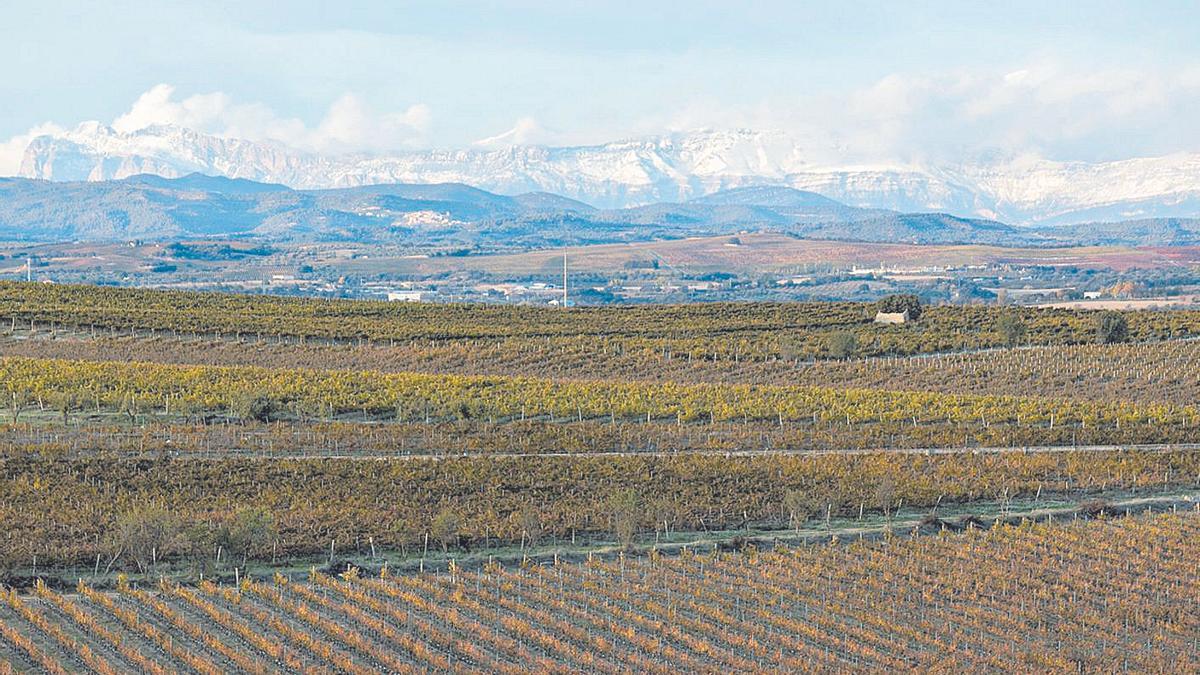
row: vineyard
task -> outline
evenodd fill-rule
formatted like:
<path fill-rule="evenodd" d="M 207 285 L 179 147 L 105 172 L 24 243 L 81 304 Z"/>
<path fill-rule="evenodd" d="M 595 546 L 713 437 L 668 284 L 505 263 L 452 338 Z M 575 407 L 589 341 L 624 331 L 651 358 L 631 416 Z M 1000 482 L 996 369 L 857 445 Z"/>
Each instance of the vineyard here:
<path fill-rule="evenodd" d="M 77 339 L 64 333 L 53 340 L 45 333 L 30 339 L 0 341 L 0 355 L 28 358 L 103 361 L 140 361 L 167 364 L 287 368 L 527 377 L 555 379 L 786 385 L 928 391 L 969 394 L 981 393 L 1113 401 L 1159 402 L 1186 405 L 1200 398 L 1200 339 L 1116 344 L 1084 344 L 929 355 L 896 356 L 834 360 L 775 359 L 767 360 L 714 360 L 691 358 L 663 346 L 634 348 L 615 342 L 577 337 L 551 340 L 541 339 L 466 340 L 431 343 L 321 345 L 258 341 L 253 338 L 223 340 L 158 337 Z"/>
<path fill-rule="evenodd" d="M 175 459 L 161 454 L 130 459 L 31 456 L 0 461 L 0 553 L 0 572 L 12 578 L 36 577 L 36 569 L 70 568 L 75 576 L 90 576 L 106 569 L 147 572 L 181 569 L 191 576 L 212 568 L 236 518 L 252 506 L 272 515 L 272 526 L 243 547 L 250 558 L 283 562 L 295 556 L 367 556 L 375 545 L 404 557 L 421 554 L 422 545 L 464 551 L 516 545 L 537 534 L 546 543 L 654 541 L 660 533 L 759 528 L 784 530 L 810 520 L 818 526 L 831 517 L 853 519 L 888 517 L 903 508 L 924 512 L 987 500 L 1000 509 L 1005 502 L 1134 492 L 1141 494 L 1200 488 L 1200 450 L 1153 450 L 929 454 L 915 453 L 731 455 L 711 454 L 452 457 L 434 459 L 252 458 Z"/>
<path fill-rule="evenodd" d="M 518 350 L 538 343 L 572 349 L 584 343 L 605 352 L 656 352 L 691 361 L 770 361 L 829 357 L 829 336 L 834 333 L 853 333 L 861 356 L 946 352 L 1005 346 L 1001 319 L 1016 314 L 1024 323 L 1028 345 L 1064 345 L 1095 341 L 1095 314 L 1085 311 L 961 306 L 927 308 L 917 324 L 902 326 L 873 324 L 874 306 L 857 303 L 734 303 L 557 309 L 519 306 L 459 305 L 304 299 L 78 286 L 50 286 L 0 282 L 0 327 L 10 332 L 73 332 L 93 338 L 125 336 L 251 340 L 263 344 L 327 345 L 336 344 L 482 347 L 499 342 Z M 1125 311 L 1130 341 L 1143 342 L 1200 336 L 1200 312 L 1190 311 Z"/>
<path fill-rule="evenodd" d="M 1200 311 L 1107 313 L 987 307 L 927 307 L 913 324 L 877 325 L 874 305 L 848 303 L 736 304 L 578 308 L 430 305 L 0 283 L 0 626 L 0 672 L 119 672 L 738 671 L 1196 671 L 1200 468 Z"/>
<path fill-rule="evenodd" d="M 38 583 L 30 594 L 6 593 L 0 609 L 0 663 L 22 672 L 295 672 L 315 669 L 357 673 L 453 671 L 694 672 L 771 670 L 845 672 L 978 670 L 1016 672 L 1196 672 L 1200 667 L 1200 621 L 1194 604 L 1200 595 L 1200 515 L 1183 513 L 964 530 L 959 533 L 744 551 L 612 558 L 467 570 L 454 566 L 435 574 L 312 570 L 304 581 L 276 574 L 273 579 L 181 585 L 166 580 L 144 587 L 123 579 L 112 592 L 81 583 L 67 594 Z"/>
<path fill-rule="evenodd" d="M 654 383 L 316 370 L 303 370 L 0 358 L 0 374 L 14 424 L 26 409 L 60 410 L 65 420 L 75 411 L 115 411 L 134 420 L 147 415 L 194 417 L 217 413 L 264 419 L 279 418 L 331 420 L 349 414 L 403 421 L 465 420 L 520 421 L 531 419 L 625 422 L 669 419 L 680 425 L 734 420 L 768 422 L 783 428 L 803 423 L 814 435 L 823 428 L 886 425 L 893 432 L 930 427 L 948 429 L 1000 427 L 1054 433 L 1055 427 L 1109 434 L 1123 442 L 1186 442 L 1200 438 L 1200 413 L 1194 407 L 922 392 L 763 385 Z M 1027 443 L 1036 441 L 1036 434 L 1020 438 Z"/>
<path fill-rule="evenodd" d="M 246 504 L 264 505 L 276 523 L 272 559 L 322 551 L 360 553 L 368 540 L 406 551 L 430 536 L 437 515 L 454 510 L 453 545 L 513 545 L 530 526 L 552 539 L 613 536 L 613 502 L 625 492 L 647 512 L 634 523 L 637 532 L 783 526 L 780 513 L 886 513 L 900 503 L 912 507 L 1045 493 L 1080 499 L 1093 492 L 1195 487 L 1200 415 L 1192 396 L 1198 342 L 1179 340 L 831 360 L 777 353 L 783 343 L 818 339 L 827 330 L 862 330 L 903 340 L 902 352 L 965 337 L 981 345 L 995 339 L 996 311 L 988 308 L 928 308 L 917 326 L 875 327 L 867 307 L 850 304 L 596 308 L 567 312 L 525 307 L 427 306 L 0 283 L 0 316 L 9 315 L 10 337 L 1 341 L 0 393 L 6 424 L 0 431 L 0 493 L 11 524 L 1 563 L 19 577 L 35 563 L 83 565 L 111 557 L 104 567 L 129 572 L 142 567 L 113 540 L 122 518 L 158 503 L 175 510 L 180 531 L 158 543 L 155 558 L 187 566 L 185 558 L 213 558 L 211 541 L 226 519 Z M 1081 313 L 1030 311 L 1030 335 L 1059 342 L 1094 330 Z M 1163 337 L 1190 330 L 1191 314 L 1180 312 L 1128 313 L 1132 335 Z M 695 339 L 723 345 L 718 351 L 686 351 Z M 1034 452 L 972 454 L 978 449 L 1031 448 Z M 656 493 L 665 486 L 675 497 L 664 504 Z M 922 454 L 887 457 L 907 448 Z"/>

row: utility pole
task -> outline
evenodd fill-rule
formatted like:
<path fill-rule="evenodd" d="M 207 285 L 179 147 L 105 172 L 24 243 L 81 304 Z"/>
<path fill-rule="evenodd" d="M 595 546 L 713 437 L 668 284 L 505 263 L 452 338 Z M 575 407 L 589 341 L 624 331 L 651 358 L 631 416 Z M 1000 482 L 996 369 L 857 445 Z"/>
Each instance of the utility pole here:
<path fill-rule="evenodd" d="M 568 307 L 568 278 L 567 255 L 564 251 L 563 260 L 563 307 Z"/>
<path fill-rule="evenodd" d="M 27 270 L 27 282 L 32 282 L 32 257 L 27 256 L 26 266 Z"/>

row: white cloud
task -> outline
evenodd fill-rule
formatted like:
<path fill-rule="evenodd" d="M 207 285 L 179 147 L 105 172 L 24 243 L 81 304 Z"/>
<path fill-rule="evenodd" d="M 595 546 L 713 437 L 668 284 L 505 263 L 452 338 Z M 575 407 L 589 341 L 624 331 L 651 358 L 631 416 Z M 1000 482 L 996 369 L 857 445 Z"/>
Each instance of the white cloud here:
<path fill-rule="evenodd" d="M 180 101 L 175 99 L 175 87 L 165 84 L 159 84 L 139 96 L 128 112 L 116 118 L 111 125 L 119 133 L 129 133 L 154 125 L 175 125 L 210 132 L 219 130 L 247 114 L 251 106 L 236 106 L 227 94 L 219 92 L 194 95 Z"/>
<path fill-rule="evenodd" d="M 198 94 L 177 100 L 173 85 L 160 84 L 141 95 L 128 112 L 114 120 L 112 127 L 123 134 L 157 124 L 176 125 L 217 135 L 258 141 L 274 140 L 296 148 L 318 152 L 366 152 L 394 150 L 410 146 L 426 132 L 432 119 L 429 106 L 417 103 L 398 113 L 379 113 L 355 94 L 344 94 L 331 104 L 321 121 L 313 128 L 296 118 L 283 117 L 261 103 L 239 103 L 223 92 Z"/>
<path fill-rule="evenodd" d="M 641 117 L 634 127 L 639 134 L 702 128 L 753 128 L 785 131 L 801 143 L 803 160 L 814 166 L 861 164 L 945 166 L 981 158 L 1036 156 L 1059 160 L 1100 161 L 1200 151 L 1200 120 L 1193 111 L 1200 110 L 1200 65 L 1164 69 L 1125 66 L 1103 69 L 1082 68 L 1046 58 L 1004 65 L 921 73 L 893 73 L 859 87 L 795 91 L 732 104 L 702 94 L 671 109 Z"/>
<path fill-rule="evenodd" d="M 197 94 L 182 98 L 176 97 L 176 88 L 168 84 L 158 84 L 139 96 L 127 111 L 112 121 L 110 126 L 119 133 L 129 133 L 155 125 L 174 125 L 220 136 L 257 141 L 276 141 L 297 149 L 323 153 L 382 152 L 410 148 L 420 144 L 431 124 L 432 114 L 429 106 L 417 103 L 400 112 L 378 112 L 357 95 L 345 94 L 334 101 L 317 124 L 311 127 L 298 118 L 282 116 L 261 103 L 240 103 L 224 92 Z M 0 143 L 0 175 L 16 175 L 28 144 L 38 136 L 66 133 L 65 129 L 56 123 L 46 122 Z"/>
<path fill-rule="evenodd" d="M 534 118 L 526 116 L 516 120 L 513 127 L 499 134 L 472 142 L 476 146 L 486 148 L 500 148 L 518 145 L 524 145 L 549 142 L 550 137 Z"/>
<path fill-rule="evenodd" d="M 0 176 L 9 176 L 17 174 L 26 150 L 30 142 L 39 136 L 61 133 L 63 129 L 54 123 L 43 123 L 32 128 L 25 133 L 14 136 L 6 141 L 0 141 Z"/>
<path fill-rule="evenodd" d="M 1030 153 L 1066 160 L 1114 159 L 1200 150 L 1200 125 L 1189 111 L 1200 109 L 1200 72 L 1193 68 L 1168 72 L 1126 68 L 1102 70 L 1073 69 L 1058 63 L 1031 63 L 1018 68 L 948 72 L 924 75 L 891 74 L 864 88 L 846 92 L 808 94 L 771 102 L 766 114 L 760 105 L 722 113 L 724 123 L 739 126 L 736 119 L 755 120 L 763 125 L 795 131 L 809 137 L 828 139 L 827 146 L 836 149 L 834 158 L 815 156 L 817 160 L 909 161 L 943 163 L 997 151 L 1013 156 Z"/>
<path fill-rule="evenodd" d="M 764 97 L 747 96 L 737 101 L 703 92 L 652 111 L 623 118 L 575 120 L 565 129 L 550 131 L 542 123 L 555 120 L 553 109 L 516 119 L 508 130 L 473 142 L 475 147 L 498 148 L 514 145 L 587 143 L 699 128 L 752 128 L 785 130 L 806 144 L 805 160 L 818 165 L 862 162 L 943 164 L 999 151 L 1010 156 L 1035 155 L 1064 160 L 1114 159 L 1200 150 L 1200 123 L 1193 111 L 1200 109 L 1200 64 L 1183 64 L 1169 70 L 1124 65 L 1106 69 L 1082 68 L 1051 60 L 1036 59 L 988 68 L 892 74 L 860 87 L 822 90 L 792 90 Z M 110 124 L 118 131 L 129 132 L 156 124 L 178 125 L 221 136 L 274 141 L 303 150 L 332 154 L 355 152 L 381 153 L 428 146 L 435 135 L 430 107 L 419 102 L 401 110 L 379 111 L 355 93 L 342 94 L 314 121 L 287 116 L 262 103 L 236 100 L 222 91 L 181 96 L 172 85 L 160 84 L 148 90 Z M 59 125 L 47 123 L 0 143 L 0 175 L 16 173 L 28 142 L 39 134 L 63 132 Z"/>
<path fill-rule="evenodd" d="M 345 94 L 333 103 L 316 129 L 293 130 L 291 139 L 283 138 L 275 139 L 317 151 L 330 152 L 353 150 L 376 150 L 395 149 L 408 145 L 428 129 L 432 116 L 429 107 L 423 104 L 414 104 L 402 112 L 379 114 L 371 109 L 357 96 Z"/>

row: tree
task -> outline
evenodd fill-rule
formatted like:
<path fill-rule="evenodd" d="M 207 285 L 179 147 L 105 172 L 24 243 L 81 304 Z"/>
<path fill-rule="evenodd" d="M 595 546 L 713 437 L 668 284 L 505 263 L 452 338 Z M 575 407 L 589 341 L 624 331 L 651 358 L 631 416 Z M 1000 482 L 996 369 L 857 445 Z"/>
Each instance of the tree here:
<path fill-rule="evenodd" d="M 614 536 L 626 548 L 630 547 L 637 532 L 639 517 L 640 501 L 634 491 L 626 489 L 612 493 L 607 501 L 607 506 L 610 516 Z"/>
<path fill-rule="evenodd" d="M 448 552 L 449 544 L 457 542 L 460 524 L 458 514 L 454 509 L 447 507 L 439 511 L 434 517 L 430 526 L 430 533 L 442 546 L 444 553 Z"/>
<path fill-rule="evenodd" d="M 398 398 L 395 405 L 395 411 L 394 415 L 397 422 L 412 422 L 421 421 L 424 417 L 425 404 L 418 405 L 417 402 L 402 398 Z"/>
<path fill-rule="evenodd" d="M 269 422 L 276 408 L 276 403 L 267 395 L 247 395 L 237 402 L 235 413 L 243 419 L 261 422 Z"/>
<path fill-rule="evenodd" d="M 69 422 L 70 413 L 78 406 L 78 401 L 74 392 L 70 391 L 64 391 L 62 392 L 56 392 L 52 397 L 56 407 L 61 414 L 63 426 L 66 426 Z"/>
<path fill-rule="evenodd" d="M 829 334 L 826 340 L 828 353 L 834 358 L 841 359 L 848 358 L 854 355 L 858 349 L 858 341 L 857 337 L 853 332 L 847 331 L 840 331 Z"/>
<path fill-rule="evenodd" d="M 27 393 L 23 391 L 10 390 L 10 408 L 13 425 L 17 424 L 20 416 L 26 407 L 28 399 Z"/>
<path fill-rule="evenodd" d="M 520 510 L 517 514 L 518 523 L 522 530 L 523 537 L 528 540 L 529 545 L 536 545 L 542 536 L 542 527 L 540 514 L 533 506 L 526 506 Z"/>
<path fill-rule="evenodd" d="M 798 360 L 804 356 L 804 342 L 798 339 L 791 337 L 780 337 L 778 351 L 780 358 L 789 361 Z"/>
<path fill-rule="evenodd" d="M 133 391 L 127 391 L 121 397 L 121 407 L 120 411 L 126 415 L 131 423 L 136 423 L 138 412 L 139 411 L 137 393 Z"/>
<path fill-rule="evenodd" d="M 900 313 L 907 312 L 910 320 L 918 320 L 922 312 L 922 308 L 919 297 L 913 294 L 898 294 L 886 296 L 880 300 L 877 306 L 879 312 L 890 313 Z"/>
<path fill-rule="evenodd" d="M 137 566 L 139 571 L 143 573 L 150 569 L 159 559 L 172 552 L 179 542 L 183 529 L 180 519 L 161 502 L 146 502 L 131 506 L 117 517 L 110 533 L 115 551 L 114 560 L 127 551 Z"/>
<path fill-rule="evenodd" d="M 1137 296 L 1138 287 L 1131 281 L 1123 281 L 1116 284 L 1108 290 L 1109 294 L 1117 298 L 1128 298 Z"/>
<path fill-rule="evenodd" d="M 217 542 L 217 533 L 209 522 L 193 522 L 183 527 L 180 534 L 180 552 L 190 566 L 194 575 L 210 573 L 212 562 L 211 555 Z"/>
<path fill-rule="evenodd" d="M 1013 312 L 1006 312 L 997 322 L 996 327 L 1003 338 L 1006 345 L 1010 347 L 1016 347 L 1024 342 L 1027 332 L 1027 326 L 1017 313 Z"/>
<path fill-rule="evenodd" d="M 241 554 L 243 567 L 250 555 L 264 548 L 275 537 L 277 530 L 273 514 L 264 507 L 245 507 L 237 510 L 232 519 L 219 532 L 218 539 L 233 555 Z"/>
<path fill-rule="evenodd" d="M 799 525 L 808 520 L 810 513 L 810 500 L 806 494 L 800 490 L 796 489 L 791 489 L 786 492 L 783 499 L 783 508 L 788 513 L 789 525 L 792 529 L 798 529 Z"/>
<path fill-rule="evenodd" d="M 893 479 L 889 476 L 885 476 L 880 479 L 875 488 L 873 499 L 876 505 L 890 521 L 892 503 L 896 490 L 896 485 Z"/>
<path fill-rule="evenodd" d="M 1113 311 L 1106 311 L 1099 315 L 1097 322 L 1097 339 L 1102 344 L 1111 344 L 1123 342 L 1128 338 L 1128 321 L 1121 312 Z"/>

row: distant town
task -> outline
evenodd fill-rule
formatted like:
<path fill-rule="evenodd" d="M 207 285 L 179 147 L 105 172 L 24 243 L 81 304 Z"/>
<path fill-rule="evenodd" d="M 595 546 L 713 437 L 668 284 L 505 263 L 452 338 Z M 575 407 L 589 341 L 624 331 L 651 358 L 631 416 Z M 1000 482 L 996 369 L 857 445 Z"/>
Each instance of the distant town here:
<path fill-rule="evenodd" d="M 912 247 L 956 260 L 957 264 L 923 264 L 885 244 L 787 240 L 795 252 L 779 246 L 779 235 L 748 233 L 733 237 L 715 237 L 647 243 L 623 248 L 612 245 L 454 256 L 393 246 L 336 244 L 264 245 L 242 242 L 130 242 L 103 244 L 9 245 L 0 249 L 0 278 L 15 280 L 378 300 L 398 302 L 473 302 L 556 306 L 724 301 L 874 300 L 894 293 L 913 293 L 932 304 L 988 304 L 1067 307 L 1142 308 L 1195 305 L 1200 293 L 1200 273 L 1182 248 L 1170 260 L 1143 249 L 1116 250 L 1111 254 L 1080 248 L 1069 256 L 1046 259 L 1045 250 L 992 248 L 972 246 Z"/>

